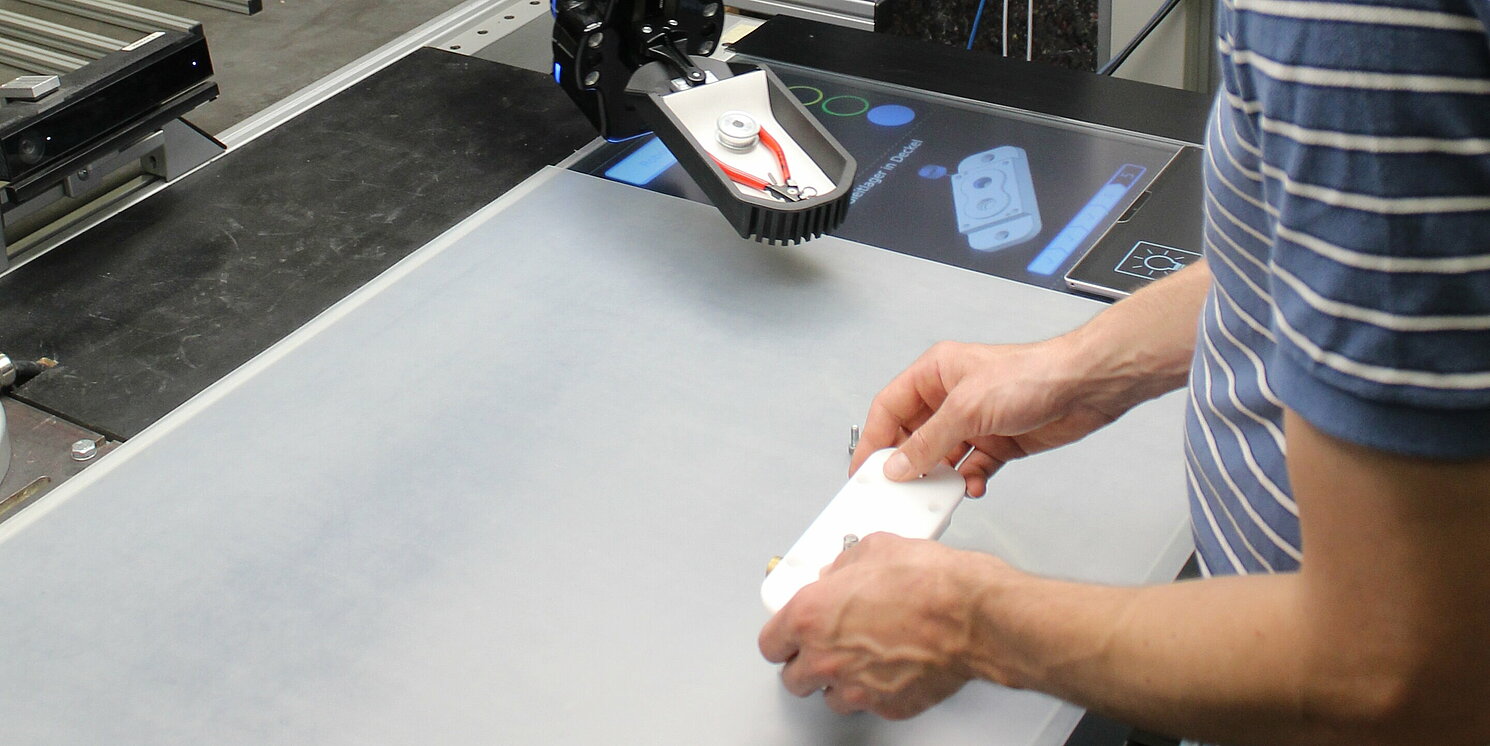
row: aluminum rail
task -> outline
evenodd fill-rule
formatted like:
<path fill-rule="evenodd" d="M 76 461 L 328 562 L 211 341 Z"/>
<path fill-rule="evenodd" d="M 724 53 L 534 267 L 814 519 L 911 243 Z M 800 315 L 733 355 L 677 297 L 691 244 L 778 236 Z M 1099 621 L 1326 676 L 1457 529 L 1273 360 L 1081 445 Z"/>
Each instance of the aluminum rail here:
<path fill-rule="evenodd" d="M 0 62 L 29 73 L 46 74 L 61 74 L 73 71 L 86 64 L 87 60 L 22 42 L 5 39 L 0 39 Z"/>
<path fill-rule="evenodd" d="M 64 53 L 95 59 L 122 48 L 128 42 L 54 23 L 30 16 L 0 9 L 0 36 L 11 38 L 47 47 Z"/>
<path fill-rule="evenodd" d="M 262 11 L 262 0 L 185 0 L 194 4 L 226 10 L 247 15 L 252 15 Z"/>
<path fill-rule="evenodd" d="M 231 150 L 264 134 L 286 121 L 356 83 L 415 50 L 462 31 L 469 24 L 480 21 L 495 8 L 515 4 L 514 0 L 469 0 L 358 59 L 218 134 L 216 138 Z"/>
<path fill-rule="evenodd" d="M 22 0 L 28 4 L 39 6 L 125 28 L 149 33 L 160 30 L 172 30 L 195 33 L 200 31 L 201 23 L 191 19 L 147 9 L 112 0 Z"/>

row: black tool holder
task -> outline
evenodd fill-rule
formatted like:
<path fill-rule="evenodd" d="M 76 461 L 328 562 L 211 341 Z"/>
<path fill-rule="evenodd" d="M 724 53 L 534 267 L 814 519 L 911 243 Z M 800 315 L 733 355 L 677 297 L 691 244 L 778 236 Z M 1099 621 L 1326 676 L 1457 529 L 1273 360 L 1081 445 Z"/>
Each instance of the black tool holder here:
<path fill-rule="evenodd" d="M 619 142 L 653 130 L 741 236 L 773 243 L 795 243 L 822 235 L 840 225 L 845 218 L 856 166 L 853 158 L 807 111 L 772 71 L 751 65 L 728 64 L 706 57 L 716 49 L 724 23 L 721 3 L 696 0 L 554 0 L 554 78 L 606 139 Z M 832 187 L 810 196 L 787 198 L 774 189 L 751 194 L 740 188 L 669 105 L 668 96 L 685 96 L 693 89 L 760 72 L 749 84 L 766 86 L 769 120 L 780 130 L 776 137 L 793 142 L 827 178 Z"/>

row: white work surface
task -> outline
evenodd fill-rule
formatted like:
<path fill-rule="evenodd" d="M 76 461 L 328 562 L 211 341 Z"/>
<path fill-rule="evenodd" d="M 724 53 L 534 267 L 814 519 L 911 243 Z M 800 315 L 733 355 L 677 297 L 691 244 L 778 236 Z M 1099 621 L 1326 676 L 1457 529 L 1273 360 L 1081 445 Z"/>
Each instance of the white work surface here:
<path fill-rule="evenodd" d="M 739 240 L 711 208 L 551 168 L 422 250 L 0 528 L 0 744 L 1060 744 L 1080 713 L 1047 697 L 976 683 L 931 712 L 904 723 L 831 715 L 819 698 L 793 699 L 755 647 L 764 612 L 758 591 L 767 559 L 786 550 L 846 478 L 848 432 L 881 386 L 936 339 L 1025 341 L 1073 328 L 1101 305 L 833 238 L 784 249 Z M 1172 397 L 1142 407 L 1117 425 L 1074 446 L 1009 467 L 982 500 L 963 503 L 944 541 L 1000 553 L 1019 566 L 1064 576 L 1127 583 L 1170 579 L 1190 549 L 1180 457 L 1181 399 Z"/>

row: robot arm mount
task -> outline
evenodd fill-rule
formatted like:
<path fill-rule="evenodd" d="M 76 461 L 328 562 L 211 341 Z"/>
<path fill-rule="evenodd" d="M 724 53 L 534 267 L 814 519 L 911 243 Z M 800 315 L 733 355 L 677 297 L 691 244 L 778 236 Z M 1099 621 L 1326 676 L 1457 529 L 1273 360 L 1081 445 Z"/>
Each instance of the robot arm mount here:
<path fill-rule="evenodd" d="M 836 228 L 845 219 L 856 163 L 844 148 L 814 119 L 770 69 L 721 62 L 705 56 L 716 48 L 723 21 L 720 4 L 695 0 L 638 1 L 634 0 L 559 0 L 554 9 L 555 78 L 604 137 L 615 142 L 654 131 L 740 235 L 772 243 L 798 243 Z"/>

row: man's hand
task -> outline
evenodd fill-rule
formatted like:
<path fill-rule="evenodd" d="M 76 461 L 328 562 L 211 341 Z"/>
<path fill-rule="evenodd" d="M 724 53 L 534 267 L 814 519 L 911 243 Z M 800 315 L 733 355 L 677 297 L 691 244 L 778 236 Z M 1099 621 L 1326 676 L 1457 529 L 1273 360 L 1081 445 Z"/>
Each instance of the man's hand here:
<path fill-rule="evenodd" d="M 781 676 L 788 690 L 801 697 L 821 690 L 829 706 L 838 713 L 868 710 L 888 719 L 911 718 L 954 693 L 976 675 L 967 664 L 974 613 L 987 573 L 1013 572 L 992 556 L 953 550 L 936 542 L 905 539 L 880 532 L 864 538 L 824 570 L 819 581 L 802 589 L 763 629 L 759 642 L 762 653 L 772 662 L 785 663 Z"/>
<path fill-rule="evenodd" d="M 874 398 L 850 471 L 857 470 L 871 452 L 896 445 L 901 450 L 886 463 L 885 475 L 902 482 L 928 472 L 939 460 L 959 466 L 970 496 L 982 496 L 989 477 L 1010 460 L 1073 442 L 1116 419 L 1137 404 L 1184 385 L 1193 351 L 1198 314 L 1211 281 L 1208 266 L 1203 261 L 1153 284 L 1103 312 L 1081 328 L 1060 337 L 1032 344 L 994 346 L 945 342 L 935 345 Z"/>
<path fill-rule="evenodd" d="M 867 456 L 884 447 L 901 447 L 885 466 L 885 475 L 900 482 L 928 472 L 940 460 L 954 466 L 971 447 L 973 451 L 959 466 L 970 496 L 982 496 L 989 477 L 1008 461 L 1072 442 L 1116 419 L 1127 408 L 1116 402 L 1105 402 L 1078 389 L 1081 382 L 1066 337 L 1041 343 L 999 346 L 945 342 L 935 345 L 879 393 L 873 401 L 850 471 L 856 470 Z"/>

